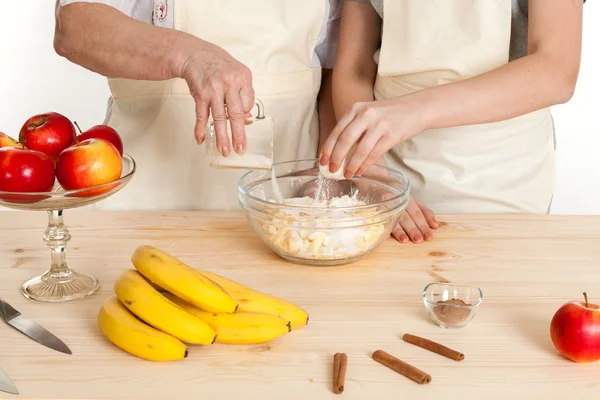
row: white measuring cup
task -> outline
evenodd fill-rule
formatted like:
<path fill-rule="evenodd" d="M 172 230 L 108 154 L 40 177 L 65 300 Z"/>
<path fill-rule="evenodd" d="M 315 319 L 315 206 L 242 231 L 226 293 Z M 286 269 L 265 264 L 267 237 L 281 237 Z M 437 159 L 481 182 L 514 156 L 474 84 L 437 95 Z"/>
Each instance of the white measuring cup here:
<path fill-rule="evenodd" d="M 219 169 L 248 169 L 271 170 L 273 165 L 273 152 L 274 126 L 272 118 L 265 116 L 263 103 L 259 99 L 255 99 L 255 104 L 257 111 L 257 115 L 245 121 L 245 129 L 247 148 L 245 154 L 239 155 L 233 151 L 226 158 L 221 154 L 217 147 L 216 134 L 214 123 L 211 117 L 206 128 L 206 145 L 207 159 L 210 166 Z M 229 120 L 226 125 L 227 127 L 227 133 L 230 143 L 232 143 L 232 134 Z"/>

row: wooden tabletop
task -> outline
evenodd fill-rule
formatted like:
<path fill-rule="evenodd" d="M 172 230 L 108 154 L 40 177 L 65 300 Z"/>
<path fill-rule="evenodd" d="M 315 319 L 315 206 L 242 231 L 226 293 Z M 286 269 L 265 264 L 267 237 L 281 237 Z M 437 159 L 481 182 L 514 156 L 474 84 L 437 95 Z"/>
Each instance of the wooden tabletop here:
<path fill-rule="evenodd" d="M 323 268 L 299 266 L 279 259 L 259 240 L 241 214 L 217 213 L 134 213 L 67 211 L 64 217 L 73 237 L 67 253 L 70 267 L 96 275 L 102 283 L 98 292 L 83 300 L 61 304 L 38 303 L 24 298 L 19 291 L 21 283 L 49 267 L 49 253 L 41 239 L 46 223 L 46 213 L 0 212 L 0 297 L 59 336 L 74 352 L 67 356 L 37 344 L 5 324 L 0 324 L 0 366 L 13 379 L 21 396 L 0 393 L 0 398 L 45 399 L 159 399 L 368 399 L 465 398 L 502 399 L 598 398 L 600 391 L 600 363 L 576 364 L 558 354 L 550 341 L 549 326 L 553 314 L 566 300 L 579 299 L 586 290 L 592 302 L 600 302 L 600 216 L 440 216 L 445 223 L 436 233 L 432 243 L 403 245 L 390 239 L 368 258 L 348 266 Z M 123 270 L 131 267 L 129 256 L 141 244 L 156 245 L 195 267 L 210 270 L 254 288 L 293 301 L 310 312 L 309 325 L 267 345 L 253 346 L 214 345 L 207 347 L 193 347 L 187 360 L 170 363 L 155 363 L 135 358 L 111 344 L 99 331 L 95 321 L 100 305 L 112 292 L 112 283 Z M 485 299 L 471 326 L 460 330 L 442 330 L 429 320 L 420 297 L 424 287 L 436 279 L 481 287 Z M 431 384 L 420 385 L 375 362 L 370 355 L 379 348 L 431 374 Z M 404 332 L 426 337 L 465 353 L 464 361 L 456 362 L 401 341 Z M 338 396 L 331 392 L 333 354 L 343 351 L 349 356 L 345 392 Z"/>

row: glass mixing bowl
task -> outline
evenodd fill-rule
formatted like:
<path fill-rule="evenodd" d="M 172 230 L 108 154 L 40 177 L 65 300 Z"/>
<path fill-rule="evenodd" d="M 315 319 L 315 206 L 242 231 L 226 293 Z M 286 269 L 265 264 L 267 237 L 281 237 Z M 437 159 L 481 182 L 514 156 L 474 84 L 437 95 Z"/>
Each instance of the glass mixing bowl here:
<path fill-rule="evenodd" d="M 373 166 L 364 176 L 341 180 L 332 180 L 319 177 L 319 164 L 317 159 L 291 161 L 274 164 L 272 171 L 251 171 L 242 176 L 238 185 L 239 202 L 254 230 L 273 251 L 286 260 L 300 264 L 321 266 L 346 264 L 354 262 L 373 252 L 390 234 L 408 204 L 410 188 L 409 179 L 399 171 L 379 165 Z"/>

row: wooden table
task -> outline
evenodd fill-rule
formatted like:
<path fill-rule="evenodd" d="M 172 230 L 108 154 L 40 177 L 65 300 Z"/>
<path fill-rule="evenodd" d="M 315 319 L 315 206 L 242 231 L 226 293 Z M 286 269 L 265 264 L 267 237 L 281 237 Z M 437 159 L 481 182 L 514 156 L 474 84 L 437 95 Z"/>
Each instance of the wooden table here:
<path fill-rule="evenodd" d="M 554 311 L 567 300 L 580 299 L 586 290 L 592 301 L 600 301 L 600 217 L 535 216 L 442 216 L 444 223 L 431 243 L 405 245 L 389 240 L 367 259 L 352 265 L 330 268 L 303 267 L 283 261 L 271 253 L 255 235 L 241 214 L 216 213 L 122 213 L 71 211 L 64 215 L 73 237 L 67 254 L 70 267 L 95 274 L 101 281 L 100 291 L 85 300 L 62 304 L 37 303 L 24 298 L 18 290 L 23 281 L 46 270 L 50 257 L 41 237 L 47 220 L 44 213 L 0 212 L 0 297 L 62 338 L 75 353 L 69 356 L 44 348 L 6 325 L 0 325 L 0 364 L 22 392 L 19 397 L 0 392 L 0 398 L 71 399 L 139 398 L 196 399 L 361 399 L 472 398 L 494 399 L 600 398 L 600 363 L 576 364 L 557 354 L 549 337 L 549 324 Z M 123 270 L 131 267 L 129 256 L 140 243 L 158 246 L 193 266 L 216 272 L 252 287 L 290 300 L 310 311 L 310 324 L 268 345 L 194 347 L 188 359 L 172 363 L 154 363 L 135 358 L 110 343 L 97 329 L 95 319 L 101 302 L 112 293 L 112 283 Z M 420 296 L 425 285 L 437 280 L 480 286 L 485 299 L 472 325 L 462 330 L 441 330 L 428 319 Z M 429 385 L 419 385 L 371 360 L 371 353 L 380 348 L 433 375 Z M 465 360 L 458 363 L 403 342 L 400 337 L 406 332 L 423 336 L 464 352 Z M 347 352 L 349 359 L 345 393 L 335 396 L 331 390 L 333 353 Z"/>

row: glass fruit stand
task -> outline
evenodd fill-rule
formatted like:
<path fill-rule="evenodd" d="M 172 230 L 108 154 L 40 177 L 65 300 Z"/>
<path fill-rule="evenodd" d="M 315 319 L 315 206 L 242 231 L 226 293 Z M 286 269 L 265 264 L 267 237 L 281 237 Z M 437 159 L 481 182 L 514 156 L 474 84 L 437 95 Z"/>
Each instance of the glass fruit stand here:
<path fill-rule="evenodd" d="M 117 180 L 99 185 L 76 190 L 66 191 L 56 182 L 51 192 L 12 192 L 0 191 L 0 206 L 13 209 L 32 211 L 46 211 L 48 215 L 48 225 L 43 236 L 44 241 L 51 251 L 51 264 L 49 269 L 44 273 L 25 282 L 21 289 L 23 295 L 31 299 L 44 302 L 63 302 L 79 299 L 94 293 L 99 287 L 98 280 L 92 275 L 75 271 L 68 266 L 66 260 L 66 250 L 71 237 L 67 227 L 63 221 L 63 211 L 90 205 L 107 198 L 124 188 L 134 175 L 136 168 L 135 160 L 124 153 L 122 157 L 122 170 L 121 177 Z"/>

